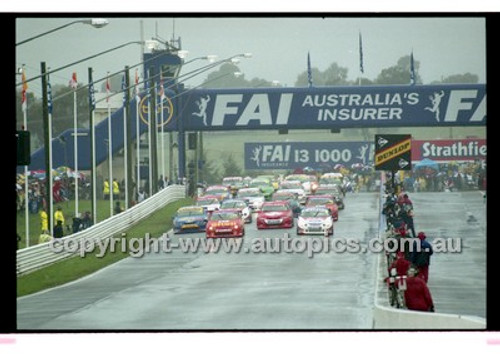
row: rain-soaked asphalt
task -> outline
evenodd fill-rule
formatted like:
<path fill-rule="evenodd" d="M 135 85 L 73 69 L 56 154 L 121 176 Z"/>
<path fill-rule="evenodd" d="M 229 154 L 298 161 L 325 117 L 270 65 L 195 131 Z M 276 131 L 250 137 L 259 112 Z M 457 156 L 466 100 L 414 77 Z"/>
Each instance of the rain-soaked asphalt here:
<path fill-rule="evenodd" d="M 372 313 L 377 283 L 378 254 L 373 252 L 339 252 L 319 253 L 310 258 L 304 249 L 302 253 L 287 251 L 294 246 L 300 251 L 305 241 L 288 241 L 289 248 L 285 250 L 284 232 L 289 232 L 291 239 L 296 238 L 294 229 L 257 231 L 254 223 L 247 225 L 241 252 L 182 252 L 179 248 L 168 252 L 151 253 L 141 257 L 130 257 L 85 278 L 67 285 L 18 299 L 17 318 L 18 329 L 80 330 L 222 330 L 349 329 L 372 329 Z M 463 193 L 418 193 L 410 194 L 415 206 L 415 223 L 418 231 L 425 231 L 431 241 L 437 237 L 462 239 L 462 253 L 437 253 L 432 257 L 429 284 L 438 312 L 486 317 L 486 209 L 481 193 L 475 191 Z M 377 237 L 378 225 L 378 193 L 359 193 L 346 196 L 346 209 L 341 211 L 332 241 L 345 237 L 367 247 L 369 241 Z M 203 233 L 171 237 L 171 245 L 178 244 L 180 236 L 204 239 Z M 261 239 L 273 239 L 265 254 L 258 246 Z M 315 239 L 322 242 L 323 236 L 305 236 L 302 240 Z"/>
<path fill-rule="evenodd" d="M 372 325 L 376 255 L 372 253 L 322 253 L 309 257 L 306 250 L 302 253 L 284 252 L 285 244 L 281 243 L 281 252 L 274 251 L 265 253 L 245 252 L 235 253 L 217 252 L 184 253 L 177 249 L 169 253 L 152 253 L 140 258 L 127 258 L 89 277 L 65 286 L 19 299 L 17 312 L 18 329 L 159 329 L 164 330 L 193 329 L 369 329 Z M 377 193 L 361 193 L 347 195 L 345 210 L 341 211 L 333 239 L 343 236 L 359 240 L 363 243 L 377 236 L 378 218 Z M 285 231 L 295 238 L 295 229 L 256 231 L 254 222 L 247 227 L 242 247 L 249 249 L 257 246 L 255 238 L 282 238 Z M 303 244 L 289 241 L 289 247 L 301 250 Z M 314 238 L 323 241 L 323 236 L 302 236 L 303 240 Z M 181 236 L 203 238 L 203 233 Z M 171 240 L 172 245 L 179 240 L 175 235 Z"/>

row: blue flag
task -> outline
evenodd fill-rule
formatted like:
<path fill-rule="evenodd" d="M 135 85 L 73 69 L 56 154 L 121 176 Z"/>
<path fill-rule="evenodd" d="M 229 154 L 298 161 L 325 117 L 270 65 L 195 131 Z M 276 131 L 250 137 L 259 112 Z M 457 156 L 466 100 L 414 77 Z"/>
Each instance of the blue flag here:
<path fill-rule="evenodd" d="M 415 85 L 416 81 L 416 79 L 414 65 L 413 51 L 411 52 L 410 61 L 410 83 L 411 85 Z"/>
<path fill-rule="evenodd" d="M 127 89 L 125 79 L 125 73 L 122 78 L 121 88 L 123 92 L 123 105 L 127 104 L 126 103 L 127 95 Z"/>
<path fill-rule="evenodd" d="M 308 81 L 309 88 L 313 86 L 312 79 L 312 73 L 311 68 L 310 55 L 308 51 L 307 65 Z"/>
<path fill-rule="evenodd" d="M 94 92 L 94 88 L 93 81 L 89 83 L 89 107 L 93 110 L 95 109 L 96 105 L 95 97 Z"/>
<path fill-rule="evenodd" d="M 52 114 L 53 108 L 52 91 L 52 90 L 49 77 L 47 74 L 47 94 L 48 110 L 49 114 Z"/>
<path fill-rule="evenodd" d="M 362 36 L 360 32 L 359 35 L 359 49 L 360 71 L 362 73 L 364 73 L 363 58 L 362 41 Z"/>

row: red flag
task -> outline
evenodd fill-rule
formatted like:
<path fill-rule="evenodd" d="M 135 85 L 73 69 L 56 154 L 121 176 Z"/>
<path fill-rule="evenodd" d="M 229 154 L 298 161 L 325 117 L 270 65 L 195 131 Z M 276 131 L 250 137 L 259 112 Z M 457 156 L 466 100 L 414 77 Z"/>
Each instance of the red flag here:
<path fill-rule="evenodd" d="M 135 74 L 135 92 L 136 100 L 138 101 L 140 100 L 139 91 L 139 82 L 138 69 L 136 69 Z"/>
<path fill-rule="evenodd" d="M 72 77 L 69 83 L 69 86 L 73 89 L 77 89 L 78 84 L 77 80 L 77 76 L 76 72 L 73 72 Z"/>
<path fill-rule="evenodd" d="M 161 75 L 160 80 L 160 89 L 159 93 L 160 97 L 160 99 L 162 102 L 165 96 L 164 85 L 163 78 Z"/>
<path fill-rule="evenodd" d="M 107 95 L 106 102 L 109 102 L 110 87 L 109 76 L 106 80 L 106 91 Z"/>
<path fill-rule="evenodd" d="M 25 71 L 23 67 L 22 72 L 22 99 L 21 104 L 22 102 L 22 108 L 23 112 L 26 111 L 27 107 L 27 98 L 26 94 L 28 87 L 26 80 Z"/>

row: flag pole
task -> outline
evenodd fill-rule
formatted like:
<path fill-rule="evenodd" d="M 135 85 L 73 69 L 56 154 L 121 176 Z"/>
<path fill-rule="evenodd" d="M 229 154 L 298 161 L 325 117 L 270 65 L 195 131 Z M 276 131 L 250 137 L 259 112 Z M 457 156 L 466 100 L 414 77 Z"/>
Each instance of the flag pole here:
<path fill-rule="evenodd" d="M 53 232 L 54 228 L 54 223 L 53 202 L 54 204 L 53 195 L 53 178 L 52 171 L 53 167 L 52 144 L 52 138 L 53 140 L 52 133 L 52 92 L 49 75 L 47 75 L 47 84 L 48 92 L 47 90 L 48 110 L 48 120 L 49 150 L 48 154 L 49 158 L 49 164 L 48 168 L 49 172 L 49 184 L 50 188 L 49 203 L 50 217 L 49 215 L 50 223 L 50 235 L 54 236 Z M 50 71 L 50 67 L 48 70 Z"/>
<path fill-rule="evenodd" d="M 91 147 L 91 173 L 92 195 L 91 200 L 92 218 L 93 224 L 97 224 L 97 204 L 96 181 L 96 163 L 95 152 L 96 148 L 95 139 L 95 128 L 94 124 L 95 118 L 95 103 L 93 82 L 92 75 L 92 69 L 90 66 L 88 69 L 89 85 L 89 119 L 90 117 L 89 127 L 91 131 L 90 143 Z"/>
<path fill-rule="evenodd" d="M 74 168 L 75 198 L 75 217 L 77 217 L 79 210 L 79 181 L 78 158 L 78 143 L 77 120 L 77 86 L 76 73 L 73 73 L 72 82 L 73 88 L 74 90 L 73 95 L 74 127 L 74 132 L 73 136 L 74 142 Z"/>
<path fill-rule="evenodd" d="M 30 243 L 29 226 L 29 186 L 28 182 L 29 180 L 29 176 L 28 165 L 24 165 L 25 182 L 24 180 L 25 186 L 25 237 L 26 247 L 29 247 Z M 24 130 L 28 131 L 27 120 L 27 102 L 26 91 L 28 87 L 25 81 L 26 81 L 25 72 L 25 67 L 23 63 L 22 68 L 22 79 L 23 83 L 22 98 L 23 123 Z"/>
<path fill-rule="evenodd" d="M 138 69 L 136 69 L 135 78 L 135 88 L 136 96 L 135 94 L 136 102 L 136 161 L 137 171 L 136 176 L 137 180 L 136 181 L 136 194 L 138 195 L 139 191 L 141 178 L 140 177 L 140 119 L 139 115 L 140 103 L 139 88 L 138 84 L 139 82 L 138 73 Z"/>
<path fill-rule="evenodd" d="M 128 94 L 126 82 L 125 78 L 127 71 L 125 71 L 122 80 L 122 88 L 124 96 L 123 97 L 123 128 L 124 132 L 123 139 L 124 152 L 123 156 L 124 162 L 124 200 L 125 207 L 124 205 L 125 210 L 128 209 L 128 150 L 127 127 L 127 98 Z"/>
<path fill-rule="evenodd" d="M 113 174 L 112 167 L 113 169 L 112 162 L 112 129 L 111 110 L 109 100 L 110 89 L 109 76 L 109 71 L 108 73 L 106 83 L 106 87 L 107 97 L 106 97 L 108 117 L 108 157 L 109 179 L 109 186 L 110 192 L 109 196 L 110 204 L 110 216 L 113 216 L 113 195 L 114 197 L 113 188 Z"/>
<path fill-rule="evenodd" d="M 160 98 L 161 120 L 161 159 L 162 165 L 161 163 L 162 173 L 162 182 L 164 189 L 166 186 L 164 185 L 165 177 L 165 159 L 164 138 L 164 113 L 163 108 L 164 108 L 163 104 L 164 94 L 163 79 L 161 79 L 160 82 L 160 93 L 161 91 Z"/>
<path fill-rule="evenodd" d="M 155 124 L 152 121 L 151 116 L 152 118 L 151 109 L 151 103 L 149 99 L 148 101 L 148 177 L 149 185 L 148 196 L 152 196 L 152 148 L 151 144 L 152 140 L 152 124 Z"/>

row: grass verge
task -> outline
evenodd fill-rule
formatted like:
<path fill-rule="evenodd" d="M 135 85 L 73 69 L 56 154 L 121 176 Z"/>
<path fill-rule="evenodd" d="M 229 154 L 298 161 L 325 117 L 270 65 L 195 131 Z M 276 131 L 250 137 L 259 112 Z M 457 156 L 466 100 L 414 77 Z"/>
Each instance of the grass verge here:
<path fill-rule="evenodd" d="M 98 249 L 84 257 L 77 256 L 64 260 L 17 278 L 17 297 L 22 296 L 67 283 L 87 275 L 129 256 L 128 252 L 108 252 L 102 257 L 96 257 Z M 144 237 L 148 232 L 151 237 L 157 237 L 161 235 L 172 227 L 172 217 L 178 209 L 183 206 L 193 204 L 192 198 L 184 198 L 168 205 L 152 214 L 147 218 L 136 225 L 125 231 L 127 239 L 134 238 L 138 239 Z M 122 233 L 112 236 L 122 238 Z"/>

